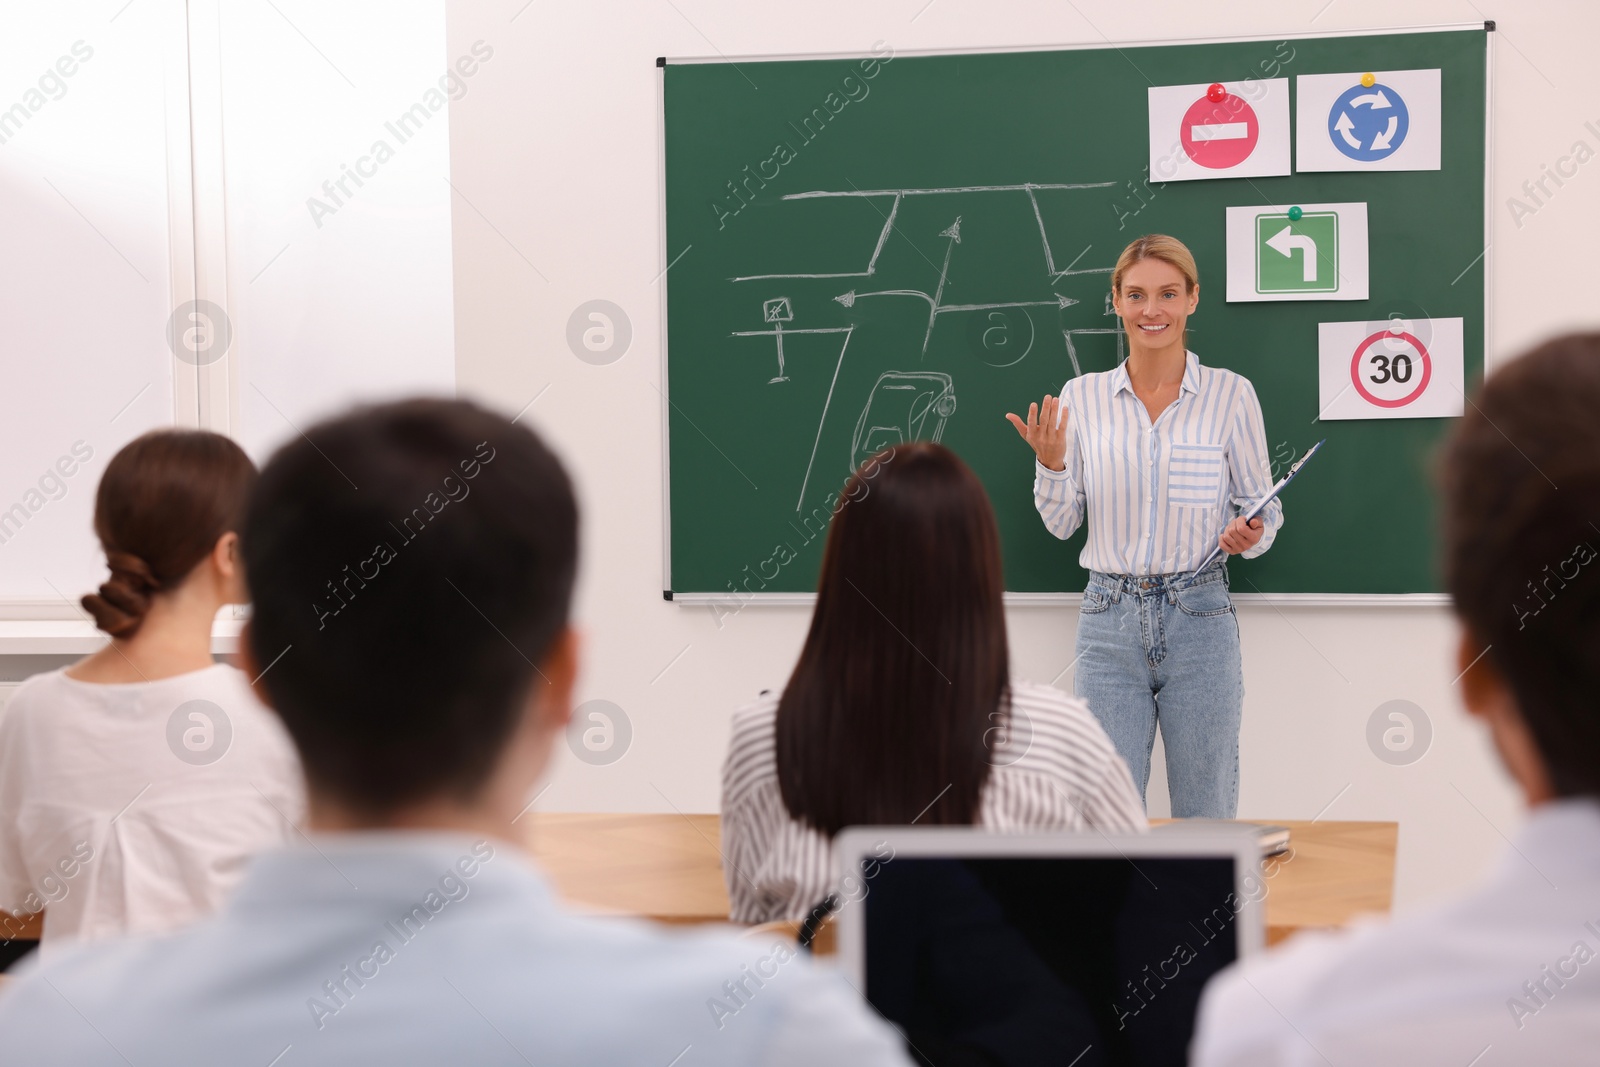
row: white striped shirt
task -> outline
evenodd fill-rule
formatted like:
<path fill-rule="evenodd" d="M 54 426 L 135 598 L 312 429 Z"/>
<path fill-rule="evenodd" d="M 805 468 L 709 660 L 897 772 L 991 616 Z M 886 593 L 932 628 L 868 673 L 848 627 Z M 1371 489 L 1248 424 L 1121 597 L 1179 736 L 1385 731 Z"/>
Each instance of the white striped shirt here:
<path fill-rule="evenodd" d="M 1151 575 L 1193 571 L 1216 546 L 1225 525 L 1273 485 L 1260 403 L 1249 380 L 1230 370 L 1202 366 L 1189 351 L 1178 397 L 1152 424 L 1146 407 L 1133 391 L 1125 363 L 1112 370 L 1084 375 L 1066 382 L 1061 391 L 1070 419 L 1064 471 L 1053 471 L 1036 462 L 1035 504 L 1048 530 L 1060 539 L 1069 538 L 1088 517 L 1088 534 L 1079 564 L 1086 569 L 1112 574 Z M 1270 547 L 1283 520 L 1282 505 L 1275 498 L 1261 513 L 1264 529 L 1260 541 L 1243 556 L 1256 558 Z"/>
<path fill-rule="evenodd" d="M 1011 687 L 1013 723 L 991 748 L 991 769 L 981 793 L 978 826 L 999 832 L 1096 828 L 1108 831 L 1142 831 L 1149 825 L 1127 766 L 1084 702 L 1050 686 L 1017 682 Z M 781 919 L 800 920 L 836 886 L 839 874 L 830 839 L 791 816 L 782 798 L 775 755 L 775 725 L 780 694 L 775 692 L 734 713 L 729 751 L 724 768 L 721 826 L 725 874 L 734 922 L 757 923 Z"/>

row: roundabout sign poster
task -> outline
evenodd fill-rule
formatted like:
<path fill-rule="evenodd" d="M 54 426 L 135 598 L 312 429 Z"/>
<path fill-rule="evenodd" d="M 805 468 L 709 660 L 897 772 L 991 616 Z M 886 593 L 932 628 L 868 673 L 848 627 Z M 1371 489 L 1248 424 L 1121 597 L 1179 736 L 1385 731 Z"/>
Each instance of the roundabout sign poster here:
<path fill-rule="evenodd" d="M 1411 70 L 1302 75 L 1296 78 L 1296 170 L 1301 172 L 1441 170 L 1441 140 L 1442 87 L 1440 68 Z"/>

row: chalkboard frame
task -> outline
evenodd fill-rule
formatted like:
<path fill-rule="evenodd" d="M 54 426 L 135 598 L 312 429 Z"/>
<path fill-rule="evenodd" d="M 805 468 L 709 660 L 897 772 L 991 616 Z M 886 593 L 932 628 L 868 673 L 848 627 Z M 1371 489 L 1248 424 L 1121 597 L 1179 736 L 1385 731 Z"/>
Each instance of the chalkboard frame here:
<path fill-rule="evenodd" d="M 808 607 L 815 603 L 815 593 L 796 591 L 739 593 L 736 599 L 726 592 L 673 589 L 672 574 L 671 451 L 671 400 L 669 394 L 669 288 L 666 277 L 686 248 L 674 255 L 668 244 L 667 137 L 666 69 L 670 64 L 747 63 L 870 59 L 872 52 L 837 52 L 689 55 L 657 57 L 657 157 L 660 343 L 659 363 L 662 458 L 662 598 L 685 607 L 706 606 L 726 612 L 747 606 Z M 895 58 L 1051 52 L 1169 46 L 1339 39 L 1439 32 L 1483 31 L 1485 35 L 1482 188 L 1483 197 L 1482 368 L 1486 376 L 1497 363 L 1493 343 L 1493 251 L 1494 243 L 1493 182 L 1494 20 L 1475 22 L 1336 30 L 1289 34 L 1250 34 L 1057 44 L 1035 44 L 895 50 Z M 1309 607 L 1445 607 L 1451 600 L 1444 592 L 1233 592 L 1233 599 L 1246 605 Z M 1009 608 L 1076 606 L 1082 601 L 1081 591 L 1008 591 L 1003 595 Z"/>

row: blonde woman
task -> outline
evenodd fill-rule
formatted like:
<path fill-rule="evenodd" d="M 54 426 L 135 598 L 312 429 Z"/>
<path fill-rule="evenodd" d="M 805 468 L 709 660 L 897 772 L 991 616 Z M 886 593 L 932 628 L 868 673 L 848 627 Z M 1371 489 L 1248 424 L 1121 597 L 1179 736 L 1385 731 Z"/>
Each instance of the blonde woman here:
<path fill-rule="evenodd" d="M 1233 817 L 1237 809 L 1239 731 L 1243 694 L 1239 638 L 1224 558 L 1194 573 L 1215 546 L 1250 559 L 1267 551 L 1284 519 L 1276 500 L 1247 524 L 1239 513 L 1272 485 L 1262 412 L 1251 382 L 1232 371 L 1204 366 L 1186 344 L 1186 322 L 1199 304 L 1200 286 L 1193 254 L 1170 235 L 1147 235 L 1126 246 L 1112 274 L 1112 300 L 1128 338 L 1129 358 L 1114 370 L 1077 377 L 1020 416 L 1006 416 L 1036 453 L 1034 502 L 1048 530 L 1064 540 L 1087 522 L 1087 538 L 1079 563 L 1091 573 L 1080 612 L 1074 684 L 1128 763 L 1142 797 L 1148 784 L 1150 755 L 1158 722 L 1165 746 L 1172 811 L 1176 817 Z"/>

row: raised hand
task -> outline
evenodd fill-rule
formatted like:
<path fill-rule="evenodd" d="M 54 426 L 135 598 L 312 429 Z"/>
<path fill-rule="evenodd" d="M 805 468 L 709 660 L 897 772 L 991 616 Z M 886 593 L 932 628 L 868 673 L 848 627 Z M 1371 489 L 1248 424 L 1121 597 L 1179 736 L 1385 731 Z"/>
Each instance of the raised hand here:
<path fill-rule="evenodd" d="M 1068 429 L 1068 411 L 1062 399 L 1046 394 L 1041 404 L 1030 403 L 1026 422 L 1011 412 L 1005 416 L 1034 451 L 1040 463 L 1049 469 L 1059 471 L 1064 469 Z"/>

